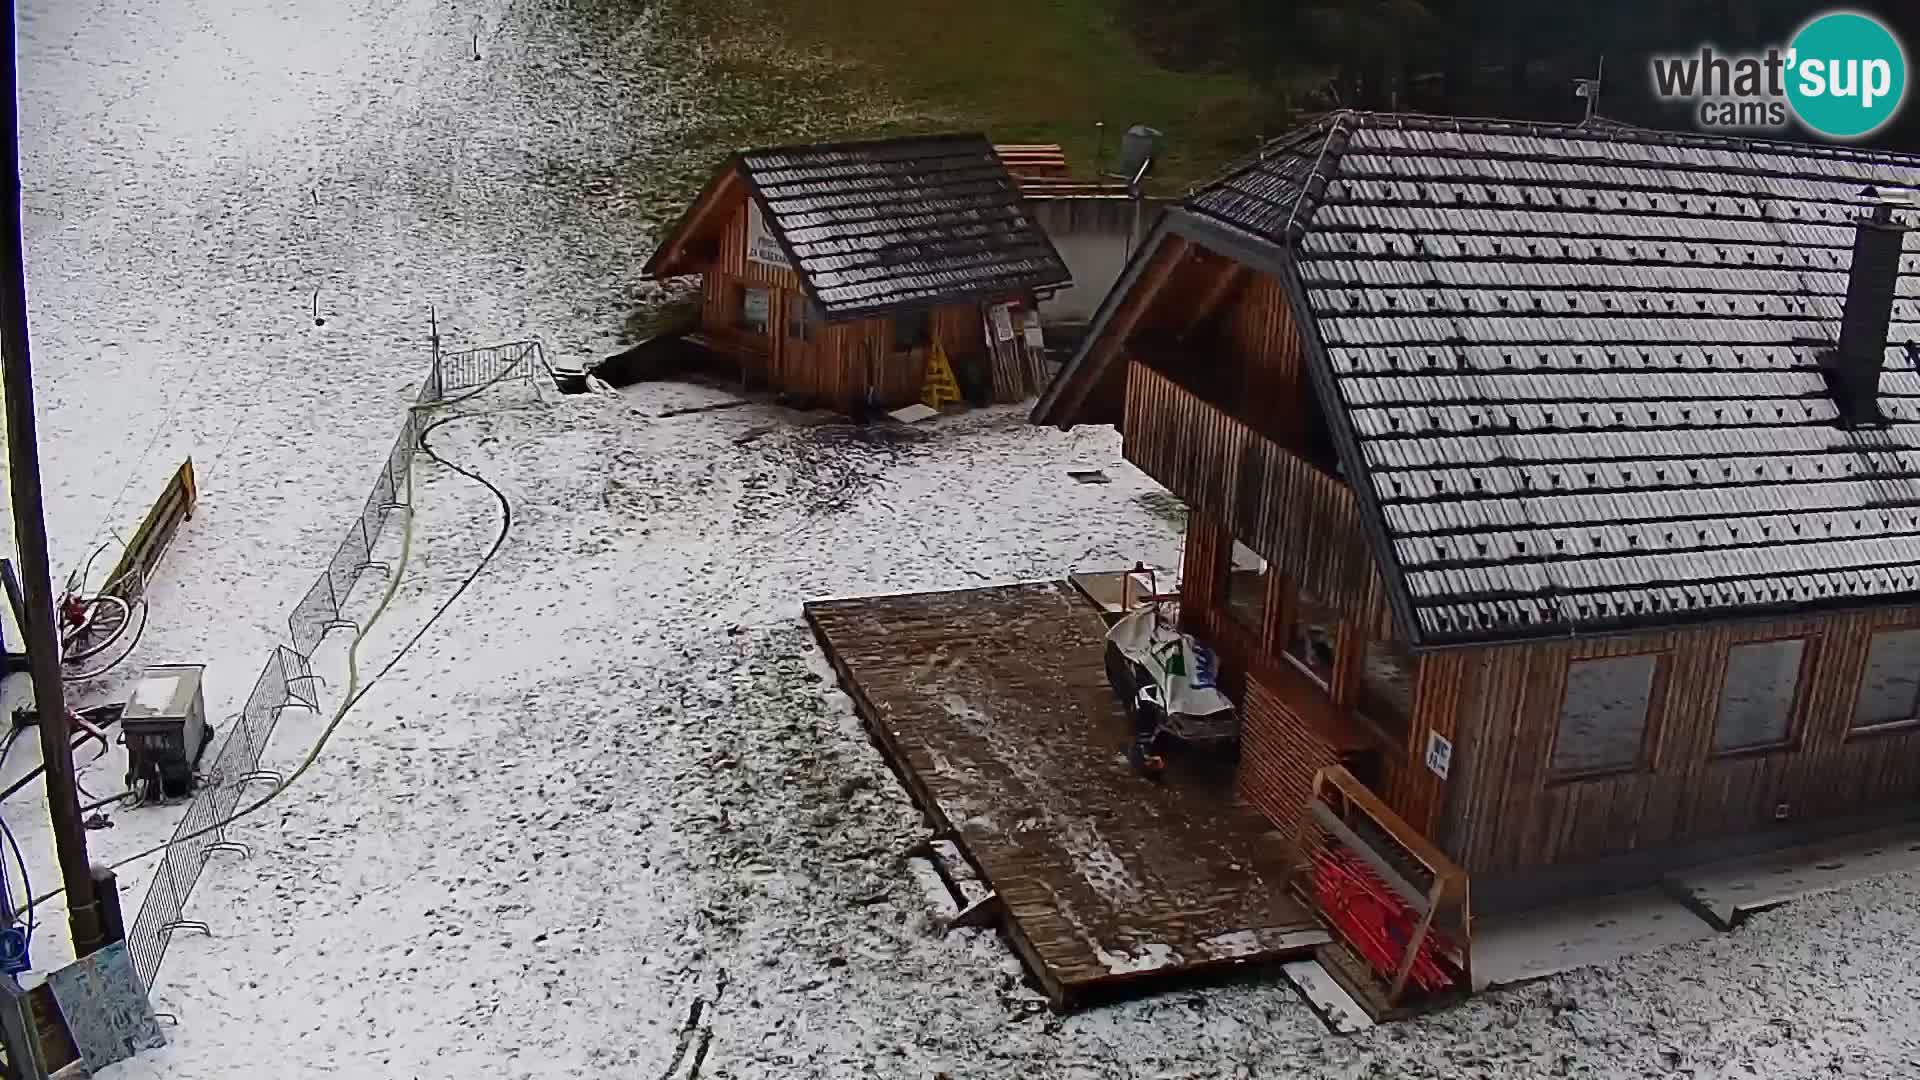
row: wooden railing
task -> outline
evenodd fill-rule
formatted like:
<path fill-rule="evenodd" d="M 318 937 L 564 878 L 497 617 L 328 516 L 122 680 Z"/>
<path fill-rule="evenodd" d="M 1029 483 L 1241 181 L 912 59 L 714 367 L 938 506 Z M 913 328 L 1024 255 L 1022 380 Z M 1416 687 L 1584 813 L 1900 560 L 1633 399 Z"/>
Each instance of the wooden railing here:
<path fill-rule="evenodd" d="M 1387 629 L 1383 587 L 1363 532 L 1356 496 L 1346 484 L 1144 362 L 1129 363 L 1123 434 L 1124 456 L 1194 509 L 1221 522 L 1280 570 L 1372 631 Z"/>
<path fill-rule="evenodd" d="M 1335 953 L 1332 972 L 1378 1020 L 1393 1018 L 1416 1008 L 1457 998 L 1471 991 L 1471 920 L 1468 875 L 1390 809 L 1343 767 L 1332 766 L 1319 771 L 1297 835 L 1303 858 L 1295 889 L 1317 910 L 1346 949 Z"/>

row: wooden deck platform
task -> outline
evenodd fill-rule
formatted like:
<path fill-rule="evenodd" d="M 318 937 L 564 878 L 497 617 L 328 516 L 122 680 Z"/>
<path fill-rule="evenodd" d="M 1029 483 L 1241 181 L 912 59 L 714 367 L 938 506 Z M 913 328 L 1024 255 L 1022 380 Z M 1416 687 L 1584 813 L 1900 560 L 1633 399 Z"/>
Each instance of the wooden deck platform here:
<path fill-rule="evenodd" d="M 1310 953 L 1327 936 L 1286 888 L 1291 852 L 1257 812 L 1233 800 L 1231 768 L 1172 759 L 1163 784 L 1141 778 L 1124 759 L 1127 724 L 1103 673 L 1104 626 L 1093 605 L 1064 581 L 953 592 L 820 601 L 806 605 L 807 616 L 875 740 L 936 828 L 949 832 L 1004 904 L 1003 929 L 1057 1007 L 1066 1009 L 1173 980 L 1244 965 L 1274 963 Z"/>

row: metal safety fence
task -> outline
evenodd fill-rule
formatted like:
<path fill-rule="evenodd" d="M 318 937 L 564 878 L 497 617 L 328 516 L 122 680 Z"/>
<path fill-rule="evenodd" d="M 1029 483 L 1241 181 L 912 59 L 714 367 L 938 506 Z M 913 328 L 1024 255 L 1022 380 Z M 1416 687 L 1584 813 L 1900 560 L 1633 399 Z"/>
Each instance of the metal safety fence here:
<path fill-rule="evenodd" d="M 341 615 L 352 591 L 364 572 L 382 566 L 371 557 L 393 512 L 406 507 L 406 482 L 412 455 L 417 448 L 418 430 L 411 410 L 359 514 L 350 523 L 324 569 L 290 614 L 288 624 L 293 650 L 309 657 L 329 630 L 353 624 Z"/>
<path fill-rule="evenodd" d="M 281 711 L 295 704 L 310 708 L 318 706 L 308 659 L 284 645 L 277 645 L 254 685 L 167 846 L 139 912 L 127 933 L 127 944 L 137 973 L 151 987 L 171 935 L 180 930 L 210 931 L 204 922 L 183 918 L 184 905 L 207 862 L 215 854 L 226 852 L 245 855 L 249 849 L 226 836 L 226 824 L 238 808 L 244 789 L 254 783 L 278 784 L 279 775 L 260 768 L 260 759 Z"/>
<path fill-rule="evenodd" d="M 435 376 L 430 380 L 440 397 L 501 382 L 522 381 L 531 384 L 542 371 L 550 371 L 540 341 L 526 340 L 442 354 L 436 353 L 433 366 Z"/>
<path fill-rule="evenodd" d="M 276 645 L 169 843 L 126 940 L 137 973 L 151 988 L 172 935 L 181 929 L 209 933 L 206 922 L 184 918 L 184 907 L 209 858 L 222 852 L 249 855 L 248 847 L 227 837 L 226 825 L 240 807 L 244 789 L 255 784 L 278 786 L 285 778 L 259 765 L 281 711 L 294 705 L 317 710 L 319 705 L 310 659 L 329 631 L 357 627 L 343 612 L 355 586 L 369 569 L 390 570 L 372 557 L 395 512 L 408 510 L 412 456 L 419 450 L 423 424 L 418 406 L 442 401 L 451 395 L 511 381 L 532 382 L 547 365 L 539 341 L 522 341 L 446 354 L 441 353 L 436 325 L 430 370 L 358 515 L 350 521 L 330 560 L 291 612 L 287 623 L 291 645 Z"/>

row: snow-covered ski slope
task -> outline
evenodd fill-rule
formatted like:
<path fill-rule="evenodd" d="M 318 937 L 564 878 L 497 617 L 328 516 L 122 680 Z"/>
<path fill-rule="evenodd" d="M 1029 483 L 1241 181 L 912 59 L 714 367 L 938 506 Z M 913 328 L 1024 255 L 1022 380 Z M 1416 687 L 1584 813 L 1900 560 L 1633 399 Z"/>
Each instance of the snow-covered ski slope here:
<path fill-rule="evenodd" d="M 511 500 L 515 524 L 501 553 L 350 715 L 300 784 L 237 830 L 256 855 L 210 868 L 190 907 L 215 933 L 173 942 L 156 994 L 180 1020 L 172 1047 L 109 1072 L 115 1078 L 665 1077 L 1156 1077 L 1905 1076 L 1920 1072 L 1920 984 L 1911 967 L 1920 881 L 1897 877 L 1791 906 L 1708 942 L 1482 999 L 1440 1017 L 1334 1040 L 1290 990 L 1270 980 L 1181 993 L 1063 1019 L 1042 1015 L 992 934 L 936 935 L 902 855 L 921 827 L 811 646 L 797 606 L 814 595 L 986 584 L 1177 556 L 1177 536 L 1108 433 L 1035 431 L 1008 409 L 938 423 L 902 444 L 786 426 L 739 446 L 734 438 L 780 418 L 754 408 L 662 418 L 662 411 L 717 400 L 713 392 L 657 385 L 615 399 L 493 396 L 435 434 L 436 448 L 488 476 Z M 55 557 L 74 566 L 104 529 L 129 527 L 168 470 L 192 453 L 205 499 L 154 589 L 156 622 L 137 660 L 207 662 L 210 712 L 230 714 L 367 489 L 423 370 L 428 303 L 454 346 L 537 334 L 559 360 L 601 354 L 630 299 L 650 228 L 617 181 L 623 160 L 690 123 L 676 72 L 640 16 L 610 27 L 606 0 L 27 0 L 21 22 L 30 270 Z M 497 508 L 484 488 L 422 462 L 411 551 L 394 603 L 363 643 L 367 670 L 378 671 L 463 581 L 496 537 Z M 137 810 L 91 838 L 107 859 L 167 834 L 171 812 Z M 25 793 L 4 806 L 44 884 L 52 879 L 41 807 Z M 268 763 L 290 769 L 312 746 L 321 721 L 298 710 L 285 716 Z M 341 634 L 323 656 L 327 706 L 339 703 Z M 57 959 L 59 912 L 47 911 L 39 948 Z M 1073 485 L 1072 467 L 1105 468 L 1113 485 Z M 85 780 L 105 795 L 118 773 L 104 761 Z M 32 766 L 33 753 L 16 749 L 0 780 Z M 151 870 L 129 868 L 131 911 Z"/>
<path fill-rule="evenodd" d="M 207 663 L 207 711 L 217 724 L 231 717 L 366 493 L 427 367 L 430 305 L 449 349 L 540 334 L 554 356 L 603 355 L 629 304 L 647 226 L 608 180 L 635 149 L 671 132 L 655 104 L 672 96 L 672 79 L 557 5 L 375 0 L 320 4 L 282 0 L 26 0 L 19 15 L 26 244 L 46 506 L 57 580 L 107 544 L 94 569 L 102 575 L 170 472 L 191 455 L 200 480 L 202 507 L 168 556 L 152 592 L 153 622 L 123 669 L 77 693 L 78 704 L 123 699 L 141 663 Z M 115 814 L 115 828 L 91 834 L 95 856 L 111 859 L 165 838 L 179 809 Z M 26 791 L 5 805 L 42 891 L 55 881 L 43 807 Z M 96 762 L 82 752 L 86 789 L 103 797 L 125 785 L 118 749 Z M 0 783 L 39 763 L 31 737 L 0 762 Z M 67 947 L 55 912 L 36 937 L 36 953 L 55 961 Z M 124 869 L 130 920 L 154 862 Z M 590 73 L 557 82 L 551 77 L 578 64 Z"/>

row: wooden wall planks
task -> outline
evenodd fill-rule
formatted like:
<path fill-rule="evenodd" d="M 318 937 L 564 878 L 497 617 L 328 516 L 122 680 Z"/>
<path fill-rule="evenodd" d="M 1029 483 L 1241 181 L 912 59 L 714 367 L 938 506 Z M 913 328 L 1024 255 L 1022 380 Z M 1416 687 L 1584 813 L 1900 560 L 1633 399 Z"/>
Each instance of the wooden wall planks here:
<path fill-rule="evenodd" d="M 1268 273 L 1245 274 L 1245 283 L 1223 312 L 1225 346 L 1240 362 L 1236 413 L 1250 425 L 1283 446 L 1301 446 L 1309 415 L 1316 406 L 1306 372 L 1304 342 L 1295 325 L 1280 281 Z"/>
<path fill-rule="evenodd" d="M 1227 524 L 1232 534 L 1269 561 L 1275 569 L 1374 630 L 1391 628 L 1384 588 L 1360 528 L 1357 500 L 1343 482 L 1326 474 L 1154 368 L 1135 359 L 1130 365 L 1123 434 L 1123 454 L 1197 512 Z"/>
<path fill-rule="evenodd" d="M 1871 636 L 1878 629 L 1920 626 L 1920 608 L 1834 617 L 1430 654 L 1416 658 L 1410 722 L 1400 755 L 1383 755 L 1375 784 L 1391 808 L 1476 874 L 1575 862 L 1765 828 L 1783 803 L 1793 819 L 1838 816 L 1920 799 L 1920 729 L 1852 735 L 1848 730 Z M 1316 592 L 1377 638 L 1393 634 L 1391 617 L 1351 490 L 1301 456 L 1316 407 L 1305 383 L 1300 341 L 1276 282 L 1260 274 L 1235 282 L 1204 266 L 1159 281 L 1156 292 L 1220 296 L 1216 359 L 1187 362 L 1171 356 L 1128 356 L 1122 424 L 1125 457 L 1185 501 L 1191 510 L 1182 616 L 1187 628 L 1213 642 L 1230 670 L 1245 672 L 1249 729 L 1242 787 L 1278 823 L 1292 820 L 1295 772 L 1331 752 L 1344 752 L 1352 725 L 1340 715 L 1354 657 L 1334 673 L 1332 703 L 1276 661 L 1284 616 L 1277 584 L 1262 633 L 1243 627 L 1217 604 L 1214 590 L 1236 537 L 1268 559 L 1274 570 Z M 1548 775 L 1570 661 L 1651 652 L 1667 655 L 1656 681 L 1643 766 L 1633 772 L 1566 783 Z M 1728 648 L 1740 643 L 1797 635 L 1811 637 L 1790 748 L 1729 756 L 1712 754 Z M 1433 734 L 1452 742 L 1455 754 L 1445 779 L 1425 767 L 1426 748 Z"/>
<path fill-rule="evenodd" d="M 1430 736 L 1437 735 L 1457 747 L 1461 738 L 1458 723 L 1473 664 L 1460 653 L 1440 653 L 1417 656 L 1414 669 L 1411 713 L 1404 754 L 1386 776 L 1381 798 L 1410 825 L 1442 849 L 1447 850 L 1448 807 L 1452 785 L 1458 783 L 1456 771 L 1450 768 L 1446 779 L 1433 772 L 1425 762 Z"/>
<path fill-rule="evenodd" d="M 807 301 L 799 277 L 795 272 L 746 258 L 747 206 L 744 191 L 729 215 L 718 253 L 703 273 L 701 331 L 741 364 L 748 382 L 847 413 L 866 405 L 871 387 L 874 405 L 888 410 L 918 401 L 925 384 L 926 351 L 895 352 L 893 320 L 884 317 L 842 322 L 811 321 L 811 341 L 788 338 L 790 316 Z M 933 309 L 929 314 L 929 332 L 956 365 L 982 357 L 986 349 L 978 305 L 962 304 Z M 734 326 L 739 288 L 767 288 L 770 292 L 770 334 L 761 335 Z"/>
<path fill-rule="evenodd" d="M 1474 873 L 1504 872 L 1534 865 L 1576 863 L 1628 852 L 1763 829 L 1773 823 L 1775 807 L 1785 803 L 1792 819 L 1840 816 L 1920 800 L 1920 730 L 1851 733 L 1853 708 L 1873 632 L 1920 625 L 1920 609 L 1896 609 L 1819 619 L 1801 619 L 1441 654 L 1466 668 L 1457 719 L 1462 728 L 1461 765 L 1444 828 L 1450 852 Z M 1558 781 L 1549 772 L 1570 661 L 1641 653 L 1663 654 L 1663 671 L 1656 681 L 1642 768 L 1588 780 Z M 1729 648 L 1744 642 L 1807 636 L 1810 649 L 1795 707 L 1794 741 L 1782 749 L 1716 757 L 1712 751 Z"/>
<path fill-rule="evenodd" d="M 1291 706 L 1287 695 L 1258 677 L 1249 680 L 1242 708 L 1242 754 L 1235 784 L 1242 799 L 1263 811 L 1279 833 L 1298 851 L 1303 811 L 1312 795 L 1314 778 L 1322 768 L 1339 763 L 1341 753 L 1326 735 L 1310 724 Z"/>
<path fill-rule="evenodd" d="M 1317 770 L 1332 755 L 1378 749 L 1377 742 L 1347 717 L 1367 635 L 1393 633 L 1382 584 L 1359 528 L 1357 505 L 1350 490 L 1160 372 L 1136 361 L 1130 368 L 1122 446 L 1127 458 L 1187 502 L 1190 510 L 1182 592 L 1183 626 L 1220 652 L 1228 692 L 1267 711 L 1264 718 L 1250 716 L 1242 762 L 1244 796 L 1268 812 L 1278 826 L 1291 829 Z M 1445 679 L 1416 671 L 1409 745 L 1379 757 L 1380 797 L 1417 828 L 1435 827 L 1445 793 L 1437 778 L 1416 769 L 1429 726 L 1452 738 L 1452 705 Z M 1328 695 L 1279 658 L 1292 592 L 1281 583 L 1295 580 L 1348 614 Z M 1259 633 L 1243 625 L 1219 605 L 1217 594 L 1236 536 L 1270 562 L 1268 616 Z M 1280 801 L 1296 794 L 1303 801 L 1287 806 Z"/>
<path fill-rule="evenodd" d="M 1278 655 L 1271 632 L 1278 622 L 1273 609 L 1278 597 L 1270 597 L 1266 625 L 1258 634 L 1232 615 L 1208 583 L 1219 582 L 1232 556 L 1233 534 L 1217 521 L 1201 513 L 1189 516 L 1181 597 L 1182 628 L 1210 644 L 1222 658 L 1222 689 L 1242 705 L 1242 752 L 1236 782 L 1240 797 L 1265 812 L 1277 829 L 1291 840 L 1319 769 L 1375 748 L 1371 737 L 1349 721 L 1344 710 Z"/>

